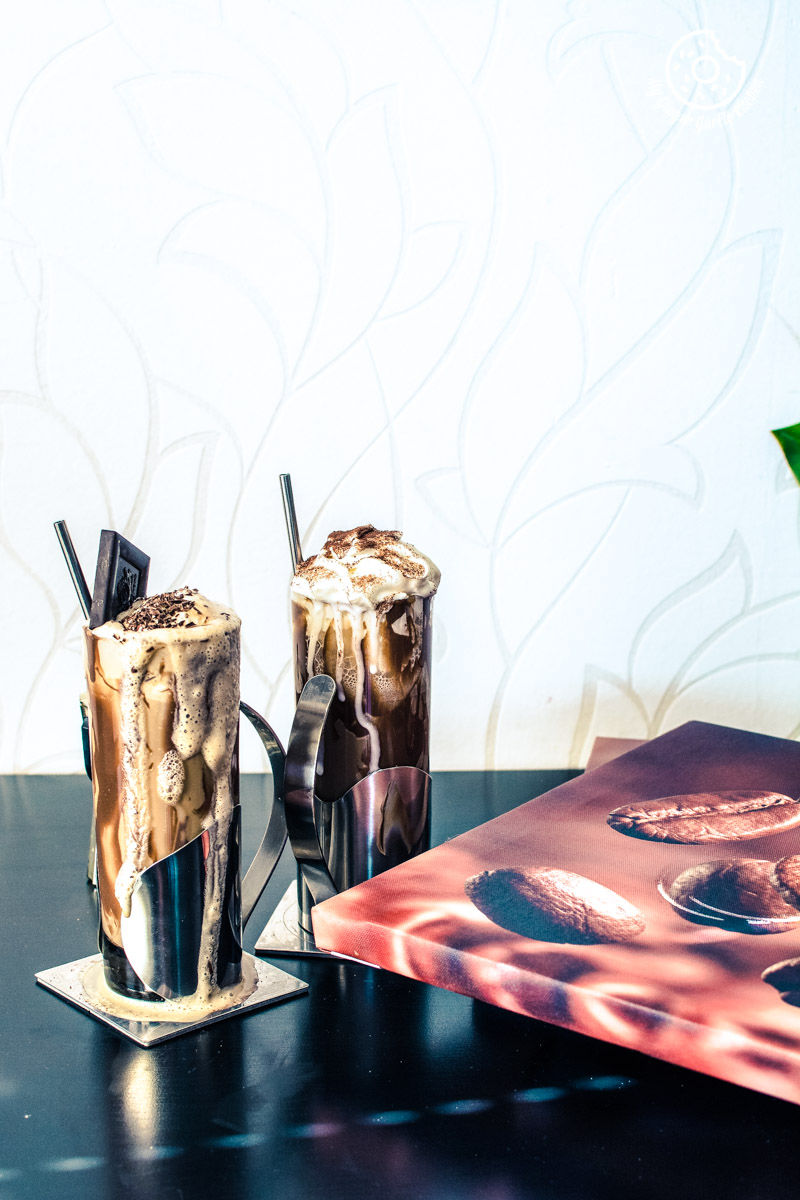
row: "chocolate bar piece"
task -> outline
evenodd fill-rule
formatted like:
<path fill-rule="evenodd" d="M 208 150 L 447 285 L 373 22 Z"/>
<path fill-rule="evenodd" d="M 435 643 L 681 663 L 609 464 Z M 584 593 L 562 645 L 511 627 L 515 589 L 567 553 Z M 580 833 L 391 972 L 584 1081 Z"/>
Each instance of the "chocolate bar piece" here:
<path fill-rule="evenodd" d="M 89 621 L 89 628 L 96 628 L 130 607 L 134 600 L 146 595 L 150 558 L 116 531 L 102 529 L 101 533 Z"/>

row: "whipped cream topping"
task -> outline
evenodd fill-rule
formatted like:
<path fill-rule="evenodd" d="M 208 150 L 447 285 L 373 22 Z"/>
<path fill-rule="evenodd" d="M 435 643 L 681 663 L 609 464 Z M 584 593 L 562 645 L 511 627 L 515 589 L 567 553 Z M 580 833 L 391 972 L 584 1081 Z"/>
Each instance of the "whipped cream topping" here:
<path fill-rule="evenodd" d="M 395 601 L 415 596 L 426 597 L 436 593 L 440 580 L 440 571 L 430 559 L 409 543 L 403 541 L 401 531 L 379 530 L 370 525 L 362 525 L 349 530 L 332 532 L 320 552 L 300 564 L 292 582 L 293 592 L 316 602 L 365 610 L 386 607 Z"/>
<path fill-rule="evenodd" d="M 381 756 L 381 734 L 370 710 L 374 701 L 384 708 L 391 705 L 390 696 L 401 700 L 413 686 L 423 687 L 419 673 L 428 671 L 421 659 L 424 627 L 441 575 L 434 563 L 414 546 L 402 540 L 402 532 L 366 525 L 331 533 L 319 554 L 300 563 L 292 583 L 292 600 L 296 611 L 302 613 L 305 632 L 305 678 L 325 671 L 335 678 L 339 700 L 351 702 L 356 720 L 369 738 L 369 772 L 378 770 Z M 396 660 L 398 642 L 406 647 L 401 666 Z M 335 663 L 326 647 L 335 644 Z"/>
<path fill-rule="evenodd" d="M 139 632 L 147 630 L 187 629 L 206 626 L 219 620 L 238 620 L 229 608 L 209 600 L 195 589 L 185 587 L 166 593 L 162 593 L 136 600 L 129 609 L 119 614 L 115 621 L 105 623 L 110 627 L 118 623 L 126 631 Z"/>

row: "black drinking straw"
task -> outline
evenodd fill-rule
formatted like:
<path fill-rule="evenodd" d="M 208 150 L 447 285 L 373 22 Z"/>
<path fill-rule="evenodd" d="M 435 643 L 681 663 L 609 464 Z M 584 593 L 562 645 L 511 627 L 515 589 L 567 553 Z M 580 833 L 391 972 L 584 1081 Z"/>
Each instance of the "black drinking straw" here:
<path fill-rule="evenodd" d="M 296 512 L 293 497 L 291 478 L 289 474 L 281 474 L 279 478 L 282 496 L 293 571 L 295 573 L 303 558 L 297 522 Z"/>
<path fill-rule="evenodd" d="M 88 621 L 92 599 L 65 521 L 59 520 L 53 524 L 84 616 Z"/>

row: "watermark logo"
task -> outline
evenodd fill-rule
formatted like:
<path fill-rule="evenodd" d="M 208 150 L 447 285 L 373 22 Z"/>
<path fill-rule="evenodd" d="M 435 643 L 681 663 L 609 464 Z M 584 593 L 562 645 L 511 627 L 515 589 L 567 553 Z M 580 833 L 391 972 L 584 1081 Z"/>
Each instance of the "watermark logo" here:
<path fill-rule="evenodd" d="M 648 91 L 658 99 L 661 110 L 673 120 L 688 115 L 698 126 L 707 127 L 725 120 L 729 114 L 736 115 L 751 105 L 757 90 L 749 86 L 747 104 L 743 92 L 747 76 L 746 64 L 723 49 L 714 31 L 707 29 L 693 30 L 682 37 L 673 45 L 666 62 L 664 82 L 654 80 Z"/>
<path fill-rule="evenodd" d="M 733 101 L 741 89 L 746 77 L 745 63 L 725 53 L 713 31 L 704 29 L 688 33 L 674 45 L 667 60 L 666 77 L 669 89 L 678 102 L 693 109 L 708 111 L 725 108 Z"/>

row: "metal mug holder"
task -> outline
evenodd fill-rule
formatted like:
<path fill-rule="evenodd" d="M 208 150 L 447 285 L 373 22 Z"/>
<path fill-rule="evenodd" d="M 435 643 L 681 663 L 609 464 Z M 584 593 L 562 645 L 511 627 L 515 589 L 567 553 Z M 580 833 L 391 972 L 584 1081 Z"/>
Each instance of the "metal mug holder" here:
<path fill-rule="evenodd" d="M 406 860 L 428 848 L 430 835 L 430 775 L 416 767 L 406 766 L 383 768 L 369 773 L 335 801 L 321 801 L 315 794 L 316 766 L 325 722 L 335 691 L 335 682 L 327 674 L 309 678 L 301 695 L 287 747 L 285 769 L 285 816 L 289 840 L 297 865 L 297 882 L 289 887 L 255 944 L 257 954 L 331 957 L 315 945 L 311 916 L 311 907 Z"/>
<path fill-rule="evenodd" d="M 141 872 L 136 880 L 131 897 L 130 915 L 122 918 L 123 949 L 135 973 L 150 991 L 166 999 L 178 999 L 193 994 L 198 984 L 197 971 L 203 933 L 206 878 L 209 867 L 209 847 L 219 834 L 225 845 L 226 871 L 219 938 L 217 986 L 224 987 L 235 983 L 242 954 L 241 935 L 281 856 L 287 837 L 283 805 L 285 755 L 277 737 L 261 715 L 242 701 L 239 709 L 255 729 L 269 757 L 273 780 L 273 799 L 262 840 L 240 886 L 239 880 L 241 804 L 235 805 L 225 826 L 216 821 L 194 839 Z"/>
<path fill-rule="evenodd" d="M 193 994 L 198 982 L 197 968 L 203 929 L 203 901 L 210 843 L 220 832 L 226 846 L 226 883 L 222 906 L 220 937 L 221 959 L 230 968 L 216 980 L 220 987 L 232 983 L 241 954 L 241 935 L 282 854 L 287 838 L 283 801 L 285 766 L 285 754 L 278 737 L 258 712 L 242 701 L 238 707 L 256 731 L 269 758 L 273 782 L 273 798 L 263 838 L 244 877 L 239 884 L 241 805 L 234 805 L 226 830 L 215 822 L 189 842 L 140 872 L 133 887 L 130 915 L 122 919 L 123 953 L 111 969 L 120 972 L 121 982 L 140 983 L 155 997 L 176 999 Z M 93 822 L 87 876 L 96 887 L 96 849 Z M 84 735 L 84 764 L 91 779 L 91 761 L 87 731 Z M 101 926 L 99 936 L 102 951 L 107 955 Z M 89 725 L 84 713 L 84 730 Z"/>
<path fill-rule="evenodd" d="M 35 974 L 38 984 L 145 1048 L 216 1022 L 306 993 L 306 983 L 244 953 L 240 936 L 278 862 L 288 837 L 283 805 L 285 755 L 277 736 L 255 710 L 242 702 L 240 709 L 256 730 L 269 756 L 273 778 L 273 801 L 261 843 L 240 885 L 239 873 L 240 806 L 235 804 L 226 827 L 211 826 L 178 850 L 144 870 L 135 881 L 129 917 L 123 918 L 123 950 L 118 951 L 119 962 L 109 963 L 112 974 L 119 968 L 121 984 L 144 985 L 143 994 L 105 998 L 97 983 L 105 968 L 100 953 Z M 159 1012 L 158 1001 L 182 1000 L 193 995 L 197 986 L 203 926 L 206 871 L 218 869 L 209 852 L 214 832 L 225 842 L 227 863 L 219 935 L 217 983 L 222 988 L 237 981 L 239 965 L 247 961 L 253 989 L 242 999 L 231 999 L 228 1005 L 199 1010 L 191 1019 L 178 1018 L 168 1004 Z M 92 838 L 88 868 L 89 883 L 96 881 L 95 846 Z M 92 778 L 87 729 L 84 744 L 86 773 Z"/>
<path fill-rule="evenodd" d="M 254 727 L 268 755 L 273 779 L 273 804 L 262 841 L 238 889 L 240 809 L 236 806 L 227 835 L 229 867 L 224 909 L 224 946 L 235 962 L 237 942 L 278 863 L 288 837 L 297 865 L 297 879 L 286 891 L 255 944 L 257 954 L 330 957 L 314 943 L 311 907 L 404 861 L 428 847 L 430 835 L 430 774 L 411 766 L 386 767 L 369 773 L 333 803 L 315 796 L 316 766 L 326 719 L 335 691 L 335 683 L 328 675 L 317 675 L 308 680 L 298 703 L 286 752 L 268 723 L 243 701 L 240 710 Z M 213 828 L 140 873 L 131 898 L 131 915 L 123 920 L 124 950 L 135 975 L 151 992 L 168 999 L 190 994 L 196 982 L 208 840 Z M 84 710 L 84 746 L 86 771 L 92 777 L 86 714 Z M 93 823 L 88 868 L 90 882 L 96 879 Z M 175 912 L 183 914 L 177 926 Z"/>

